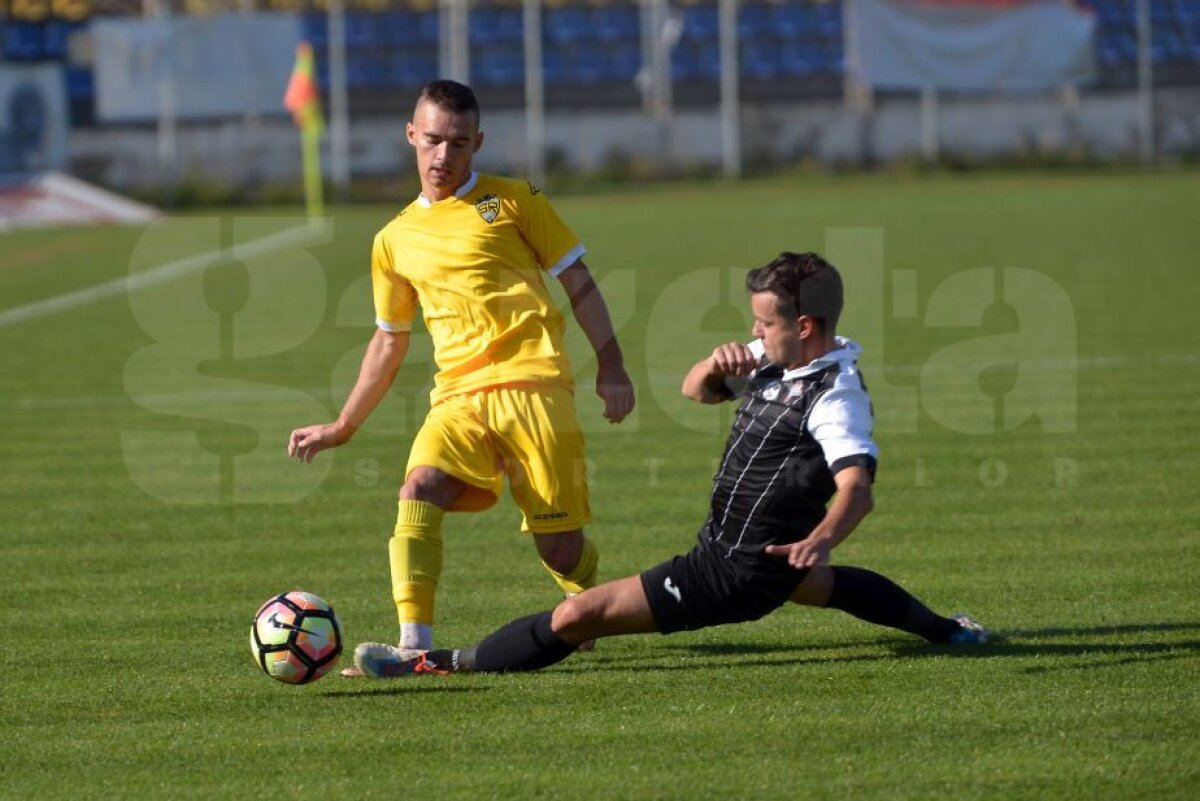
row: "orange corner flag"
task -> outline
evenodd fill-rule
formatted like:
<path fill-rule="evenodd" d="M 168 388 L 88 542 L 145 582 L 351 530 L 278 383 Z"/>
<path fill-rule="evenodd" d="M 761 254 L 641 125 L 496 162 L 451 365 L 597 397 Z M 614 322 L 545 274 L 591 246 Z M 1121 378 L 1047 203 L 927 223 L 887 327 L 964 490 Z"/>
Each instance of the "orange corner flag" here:
<path fill-rule="evenodd" d="M 284 105 L 292 114 L 299 128 L 302 147 L 304 185 L 307 211 L 310 221 L 315 221 L 323 217 L 323 187 L 320 151 L 320 142 L 324 128 L 320 105 L 319 92 L 315 76 L 315 62 L 312 47 L 308 42 L 302 41 L 298 44 L 295 64 L 284 97 Z"/>
<path fill-rule="evenodd" d="M 316 79 L 315 61 L 311 45 L 305 41 L 298 43 L 295 64 L 284 97 L 284 106 L 293 114 L 296 124 L 309 133 L 321 132 L 323 125 L 320 104 L 319 90 Z"/>

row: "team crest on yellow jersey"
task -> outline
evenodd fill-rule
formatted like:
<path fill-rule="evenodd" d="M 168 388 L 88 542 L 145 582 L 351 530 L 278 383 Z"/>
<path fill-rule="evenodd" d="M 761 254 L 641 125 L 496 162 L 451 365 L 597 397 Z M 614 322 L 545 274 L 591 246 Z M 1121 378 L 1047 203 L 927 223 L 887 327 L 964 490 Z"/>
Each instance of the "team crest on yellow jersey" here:
<path fill-rule="evenodd" d="M 477 211 L 483 220 L 489 224 L 493 223 L 499 215 L 501 206 L 499 198 L 494 194 L 487 194 L 480 199 L 475 205 Z"/>

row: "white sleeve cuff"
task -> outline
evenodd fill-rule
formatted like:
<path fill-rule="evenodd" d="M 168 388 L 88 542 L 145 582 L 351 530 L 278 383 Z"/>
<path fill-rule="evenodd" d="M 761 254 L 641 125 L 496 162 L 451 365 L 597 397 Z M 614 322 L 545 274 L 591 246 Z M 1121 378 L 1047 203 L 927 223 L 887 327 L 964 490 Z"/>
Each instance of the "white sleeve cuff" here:
<path fill-rule="evenodd" d="M 586 248 L 581 242 L 569 251 L 553 265 L 546 269 L 550 276 L 556 277 L 576 261 L 586 254 Z"/>
<path fill-rule="evenodd" d="M 375 322 L 378 328 L 387 332 L 394 333 L 401 333 L 411 331 L 411 323 L 395 323 L 389 322 L 377 317 Z"/>

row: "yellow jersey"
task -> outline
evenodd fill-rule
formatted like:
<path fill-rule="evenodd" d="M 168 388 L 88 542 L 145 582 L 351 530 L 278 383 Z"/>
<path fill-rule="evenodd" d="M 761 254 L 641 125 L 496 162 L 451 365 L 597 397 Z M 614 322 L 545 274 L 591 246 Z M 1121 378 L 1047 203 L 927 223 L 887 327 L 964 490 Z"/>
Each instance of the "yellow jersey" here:
<path fill-rule="evenodd" d="M 439 370 L 431 396 L 433 404 L 453 395 L 509 384 L 545 383 L 571 387 L 571 373 L 562 342 L 564 322 L 549 293 L 544 277 L 558 275 L 587 251 L 537 188 L 524 181 L 476 173 L 451 197 L 433 203 L 420 196 L 375 235 L 372 253 L 372 282 L 377 326 L 389 332 L 410 331 L 418 302 L 434 345 L 434 358 Z"/>

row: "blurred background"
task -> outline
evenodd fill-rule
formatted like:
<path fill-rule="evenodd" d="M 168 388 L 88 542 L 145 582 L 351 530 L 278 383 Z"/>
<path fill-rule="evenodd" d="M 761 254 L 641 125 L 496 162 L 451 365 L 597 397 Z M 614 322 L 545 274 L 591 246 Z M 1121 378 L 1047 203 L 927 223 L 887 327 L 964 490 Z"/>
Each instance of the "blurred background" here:
<path fill-rule="evenodd" d="M 196 202 L 295 200 L 300 190 L 300 139 L 281 101 L 300 41 L 312 43 L 327 129 L 321 145 L 328 192 L 337 199 L 382 197 L 413 178 L 402 131 L 419 87 L 435 77 L 468 81 L 479 94 L 488 141 L 477 162 L 482 169 L 521 174 L 553 184 L 586 175 L 608 180 L 760 174 L 797 164 L 842 169 L 904 163 L 950 166 L 1005 163 L 1178 163 L 1200 154 L 1200 0 L 686 0 L 0 0 L 0 218 L 14 216 L 15 196 L 48 186 L 28 178 L 56 172 L 170 207 Z"/>

